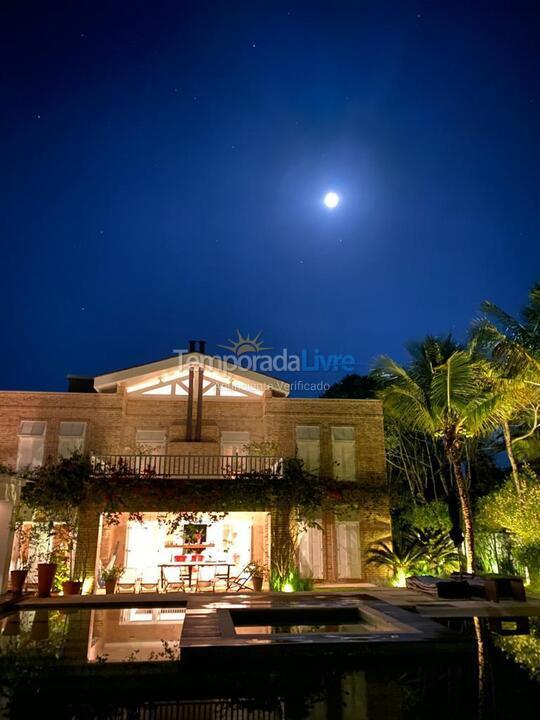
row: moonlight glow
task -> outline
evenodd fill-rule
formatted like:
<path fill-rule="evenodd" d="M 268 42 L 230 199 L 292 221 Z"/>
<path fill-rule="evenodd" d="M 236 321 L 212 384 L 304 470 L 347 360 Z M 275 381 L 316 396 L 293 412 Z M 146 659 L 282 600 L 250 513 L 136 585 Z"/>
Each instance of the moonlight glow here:
<path fill-rule="evenodd" d="M 325 194 L 324 199 L 324 203 L 327 208 L 332 209 L 336 208 L 340 201 L 339 195 L 335 191 L 330 191 Z"/>

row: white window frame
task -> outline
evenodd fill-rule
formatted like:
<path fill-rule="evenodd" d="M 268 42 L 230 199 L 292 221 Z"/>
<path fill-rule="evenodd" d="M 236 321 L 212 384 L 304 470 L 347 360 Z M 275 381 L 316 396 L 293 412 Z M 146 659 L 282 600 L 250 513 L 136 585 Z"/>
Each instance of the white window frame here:
<path fill-rule="evenodd" d="M 361 552 L 362 542 L 360 523 L 357 521 L 336 521 L 336 540 L 337 562 L 337 573 L 338 579 L 361 579 L 363 576 L 363 560 Z"/>
<path fill-rule="evenodd" d="M 165 429 L 136 429 L 136 439 L 137 453 L 152 456 L 162 455 L 166 454 L 167 435 Z M 142 452 L 139 452 L 139 447 L 143 448 Z"/>
<path fill-rule="evenodd" d="M 86 421 L 61 421 L 59 429 L 58 454 L 60 458 L 70 457 L 74 452 L 78 452 L 82 453 L 84 450 L 86 435 L 87 425 Z M 81 426 L 81 432 L 77 434 L 72 432 L 65 432 L 70 429 L 62 426 L 66 426 L 68 425 L 77 425 Z"/>
<path fill-rule="evenodd" d="M 356 451 L 356 428 L 349 426 L 333 426 L 331 429 L 332 443 L 332 453 L 334 469 L 334 476 L 335 480 L 352 481 L 356 480 L 357 474 Z"/>
<path fill-rule="evenodd" d="M 39 467 L 43 462 L 45 446 L 45 441 L 47 429 L 47 422 L 40 420 L 24 420 L 20 422 L 18 437 L 17 464 L 16 463 L 17 470 L 22 470 L 26 468 L 32 468 Z M 23 463 L 23 455 L 30 456 L 29 462 Z M 36 432 L 39 428 L 41 426 L 41 432 Z"/>
<path fill-rule="evenodd" d="M 246 431 L 223 431 L 221 433 L 220 452 L 222 456 L 228 456 L 233 457 L 237 455 L 240 456 L 246 456 L 248 452 L 246 448 L 250 441 L 250 433 Z"/>
<path fill-rule="evenodd" d="M 320 426 L 316 425 L 297 425 L 295 433 L 296 435 L 296 447 L 297 457 L 303 461 L 305 470 L 312 473 L 317 474 L 320 472 Z"/>
<path fill-rule="evenodd" d="M 300 572 L 305 576 L 318 580 L 323 580 L 325 576 L 324 549 L 324 531 L 319 527 L 307 527 L 301 531 L 299 538 L 298 549 L 298 560 Z M 323 522 L 319 519 L 318 522 L 320 526 Z"/>

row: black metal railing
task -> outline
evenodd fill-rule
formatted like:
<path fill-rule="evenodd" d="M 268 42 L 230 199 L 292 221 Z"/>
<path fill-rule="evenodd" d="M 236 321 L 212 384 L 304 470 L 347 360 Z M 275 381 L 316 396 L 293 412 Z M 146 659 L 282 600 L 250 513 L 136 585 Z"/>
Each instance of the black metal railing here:
<path fill-rule="evenodd" d="M 153 455 L 108 454 L 104 455 L 92 455 L 92 465 L 95 473 L 110 475 L 117 473 L 154 475 L 159 477 L 182 478 L 233 478 L 239 475 L 251 473 L 267 473 L 281 475 L 282 469 L 282 463 L 281 458 L 267 456 L 217 455 Z"/>

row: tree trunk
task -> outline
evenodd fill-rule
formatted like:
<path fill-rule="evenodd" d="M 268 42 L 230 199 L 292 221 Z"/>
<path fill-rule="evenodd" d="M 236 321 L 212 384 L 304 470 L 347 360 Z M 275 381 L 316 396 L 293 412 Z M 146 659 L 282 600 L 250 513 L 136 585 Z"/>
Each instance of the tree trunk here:
<path fill-rule="evenodd" d="M 454 470 L 454 475 L 463 518 L 464 530 L 464 538 L 466 557 L 466 568 L 467 572 L 474 572 L 475 568 L 475 553 L 474 536 L 473 513 L 468 490 L 463 476 L 459 459 L 454 457 L 450 451 L 449 458 Z"/>
<path fill-rule="evenodd" d="M 510 428 L 508 423 L 505 419 L 501 424 L 504 438 L 507 455 L 510 463 L 512 475 L 515 484 L 518 497 L 521 497 L 521 486 L 517 463 L 514 455 Z"/>

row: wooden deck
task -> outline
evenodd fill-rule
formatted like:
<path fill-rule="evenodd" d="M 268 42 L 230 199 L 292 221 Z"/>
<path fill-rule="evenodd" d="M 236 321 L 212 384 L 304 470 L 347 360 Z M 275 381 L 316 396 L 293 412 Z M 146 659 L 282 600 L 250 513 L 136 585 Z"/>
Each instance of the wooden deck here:
<path fill-rule="evenodd" d="M 336 588 L 331 593 L 324 588 L 310 592 L 288 593 L 261 592 L 221 593 L 135 593 L 84 595 L 43 598 L 28 595 L 15 602 L 12 597 L 5 596 L 0 599 L 0 613 L 21 610 L 62 608 L 96 608 L 184 606 L 186 611 L 179 636 L 181 656 L 187 663 L 222 662 L 229 657 L 250 663 L 256 659 L 271 663 L 279 662 L 284 651 L 299 658 L 309 658 L 314 651 L 361 654 L 383 657 L 385 651 L 405 655 L 410 652 L 436 655 L 443 646 L 449 652 L 467 652 L 468 642 L 434 620 L 451 618 L 464 619 L 474 617 L 497 618 L 513 618 L 525 616 L 540 616 L 540 598 L 532 598 L 526 602 L 505 601 L 498 603 L 468 600 L 439 600 L 423 593 L 400 588 L 385 588 L 363 584 L 352 588 Z M 233 617 L 228 611 L 252 610 L 261 617 L 260 610 L 287 610 L 308 619 L 310 610 L 336 610 L 353 607 L 359 608 L 365 624 L 354 631 L 330 631 L 304 636 L 273 633 L 254 627 L 249 634 L 237 633 Z M 260 625 L 271 624 L 265 615 Z"/>

